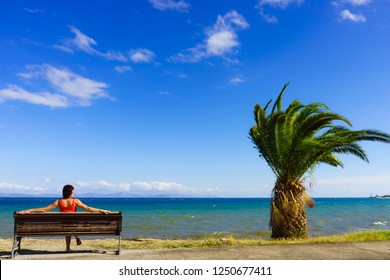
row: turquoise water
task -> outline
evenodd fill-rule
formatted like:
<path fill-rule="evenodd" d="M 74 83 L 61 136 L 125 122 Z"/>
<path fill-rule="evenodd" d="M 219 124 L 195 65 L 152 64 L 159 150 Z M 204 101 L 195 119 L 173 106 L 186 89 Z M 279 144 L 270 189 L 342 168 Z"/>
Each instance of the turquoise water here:
<path fill-rule="evenodd" d="M 271 235 L 268 227 L 269 219 L 269 206 L 270 200 L 265 198 L 87 198 L 81 198 L 83 202 L 89 206 L 123 212 L 123 238 L 190 238 L 208 235 L 231 234 L 237 237 L 260 237 L 267 238 Z M 335 234 L 339 234 L 361 230 L 390 229 L 390 199 L 358 198 L 317 198 L 315 209 L 308 209 L 309 234 L 313 236 Z M 54 198 L 0 198 L 0 238 L 11 238 L 13 234 L 13 212 L 25 209 L 45 206 L 53 202 Z"/>

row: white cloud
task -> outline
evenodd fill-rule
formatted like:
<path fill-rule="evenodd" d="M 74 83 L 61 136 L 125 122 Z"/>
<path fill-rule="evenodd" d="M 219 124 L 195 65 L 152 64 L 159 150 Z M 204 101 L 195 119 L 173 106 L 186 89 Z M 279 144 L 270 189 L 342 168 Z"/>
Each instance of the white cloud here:
<path fill-rule="evenodd" d="M 274 24 L 278 23 L 278 20 L 276 16 L 266 14 L 264 10 L 264 7 L 269 6 L 267 7 L 275 8 L 284 9 L 294 4 L 298 5 L 304 2 L 304 0 L 259 0 L 257 6 L 256 6 L 259 10 L 260 16 L 268 23 L 270 23 Z"/>
<path fill-rule="evenodd" d="M 66 45 L 71 49 L 75 49 L 79 50 L 84 51 L 90 54 L 98 54 L 98 51 L 97 51 L 92 47 L 97 45 L 97 43 L 93 38 L 89 37 L 81 32 L 81 31 L 74 26 L 69 26 L 70 30 L 75 34 L 75 37 L 66 41 Z"/>
<path fill-rule="evenodd" d="M 132 62 L 137 63 L 148 63 L 152 62 L 155 56 L 155 54 L 151 51 L 147 49 L 141 48 L 140 49 L 132 50 L 130 52 L 130 58 Z"/>
<path fill-rule="evenodd" d="M 44 68 L 46 77 L 49 82 L 61 92 L 69 96 L 76 97 L 88 106 L 91 100 L 104 97 L 109 97 L 105 91 L 107 87 L 105 83 L 97 81 L 92 80 L 81 76 L 70 71 L 66 69 L 62 69 L 53 67 L 49 65 L 45 65 Z"/>
<path fill-rule="evenodd" d="M 129 66 L 115 66 L 114 69 L 117 72 L 122 73 L 131 72 L 132 70 L 133 69 Z"/>
<path fill-rule="evenodd" d="M 171 0 L 149 0 L 149 1 L 153 6 L 153 7 L 162 11 L 169 10 L 175 10 L 179 12 L 187 12 L 190 7 L 190 5 L 188 2 L 181 0 L 177 1 Z"/>
<path fill-rule="evenodd" d="M 239 45 L 239 43 L 237 40 L 237 36 L 233 31 L 227 30 L 224 30 L 211 34 L 207 40 L 207 47 L 206 47 L 208 55 L 216 55 L 216 56 L 225 54 L 235 47 Z"/>
<path fill-rule="evenodd" d="M 109 182 L 105 180 L 91 181 L 89 181 L 77 180 L 74 185 L 76 189 L 78 194 L 93 192 L 99 193 L 101 194 L 120 191 L 120 188 L 116 185 Z"/>
<path fill-rule="evenodd" d="M 72 54 L 74 53 L 74 50 L 70 47 L 63 45 L 53 45 L 53 48 L 58 49 L 58 50 Z"/>
<path fill-rule="evenodd" d="M 168 60 L 171 62 L 176 62 L 193 63 L 198 62 L 207 57 L 207 51 L 205 45 L 201 44 L 199 44 L 195 46 L 196 47 L 186 49 L 179 53 L 175 55 L 170 57 Z"/>
<path fill-rule="evenodd" d="M 172 94 L 170 92 L 166 91 L 159 91 L 157 92 L 159 95 L 166 96 L 172 96 Z"/>
<path fill-rule="evenodd" d="M 30 13 L 44 13 L 44 10 L 36 8 L 35 9 L 29 8 L 24 8 L 24 11 Z"/>
<path fill-rule="evenodd" d="M 370 0 L 344 0 L 344 2 L 348 3 L 354 6 L 360 6 L 367 5 L 371 2 L 373 1 Z"/>
<path fill-rule="evenodd" d="M 92 38 L 83 33 L 77 28 L 74 26 L 69 26 L 71 32 L 75 35 L 74 38 L 65 40 L 62 45 L 55 45 L 54 47 L 62 51 L 70 53 L 74 53 L 76 51 L 80 51 L 85 52 L 89 54 L 99 56 L 106 59 L 114 61 L 127 62 L 128 58 L 124 53 L 114 50 L 109 50 L 105 52 L 98 51 L 95 47 L 97 46 L 97 42 Z"/>
<path fill-rule="evenodd" d="M 240 28 L 243 29 L 249 28 L 249 24 L 242 15 L 233 10 L 229 12 L 226 15 L 222 16 L 219 15 L 215 24 L 212 28 L 212 30 L 217 30 L 221 29 L 232 28 L 235 26 Z"/>
<path fill-rule="evenodd" d="M 202 188 L 193 188 L 177 182 L 151 181 L 144 181 L 126 182 L 114 183 L 107 180 L 95 180 L 89 181 L 79 180 L 66 182 L 72 184 L 75 188 L 75 193 L 76 197 L 84 197 L 88 196 L 105 197 L 109 196 L 114 197 L 195 197 L 218 197 L 222 196 L 237 197 L 236 193 L 224 190 L 216 186 L 210 186 Z M 13 183 L 0 183 L 0 194 L 18 194 L 23 195 L 58 196 L 61 190 L 61 187 L 53 187 L 51 181 L 43 182 L 43 187 L 38 184 L 38 186 L 30 185 L 32 186 Z M 238 197 L 243 197 L 258 196 L 259 187 L 254 189 L 243 189 Z M 266 190 L 268 195 L 269 189 Z"/>
<path fill-rule="evenodd" d="M 19 73 L 18 76 L 31 82 L 38 79 L 43 81 L 56 91 L 53 93 L 48 91 L 32 92 L 15 85 L 9 85 L 5 88 L 0 90 L 0 101 L 17 100 L 37 105 L 43 105 L 55 108 L 63 108 L 71 106 L 91 106 L 92 100 L 110 97 L 105 91 L 108 86 L 105 83 L 89 79 L 74 73 L 67 69 L 54 67 L 45 63 L 44 65 L 32 65 L 27 67 L 27 72 Z"/>
<path fill-rule="evenodd" d="M 135 63 L 148 63 L 152 62 L 155 57 L 154 53 L 148 49 L 142 48 L 131 50 L 128 53 L 115 50 L 110 50 L 103 52 L 96 49 L 97 43 L 94 39 L 81 32 L 79 29 L 74 26 L 69 26 L 71 32 L 74 34 L 74 38 L 65 40 L 62 44 L 58 45 L 54 45 L 53 47 L 64 52 L 71 53 L 75 53 L 76 51 L 80 51 L 112 61 L 125 62 L 131 61 Z M 125 68 L 118 68 L 121 69 L 117 72 L 124 73 L 120 70 L 130 71 Z"/>
<path fill-rule="evenodd" d="M 7 183 L 4 182 L 0 183 L 0 190 L 3 192 L 43 192 L 45 189 L 41 187 L 37 186 L 30 186 L 17 184 L 11 183 Z M 37 193 L 31 193 L 35 195 Z"/>
<path fill-rule="evenodd" d="M 115 185 L 105 180 L 101 180 L 97 181 L 98 186 L 100 186 L 106 188 L 115 188 Z"/>
<path fill-rule="evenodd" d="M 48 106 L 54 108 L 68 107 L 69 105 L 68 99 L 64 96 L 47 92 L 29 92 L 15 85 L 9 85 L 5 88 L 0 90 L 0 101 L 5 102 L 3 101 L 12 100 L 23 101 L 29 103 L 37 105 L 43 105 Z"/>
<path fill-rule="evenodd" d="M 341 20 L 345 20 L 350 21 L 357 23 L 362 23 L 366 21 L 366 17 L 362 14 L 358 14 L 351 12 L 349 8 L 352 6 L 354 7 L 370 5 L 369 4 L 373 1 L 369 0 L 336 0 L 338 1 L 333 1 L 332 3 L 336 10 Z"/>
<path fill-rule="evenodd" d="M 164 182 L 155 181 L 151 182 L 134 182 L 132 185 L 133 188 L 142 190 L 153 191 L 172 192 L 172 191 L 177 192 L 192 192 L 192 190 L 191 189 L 186 187 L 181 184 L 173 182 Z"/>
<path fill-rule="evenodd" d="M 78 180 L 75 185 L 78 193 L 91 193 L 91 192 L 99 194 L 116 193 L 120 193 L 130 195 L 143 195 L 147 196 L 154 195 L 172 195 L 177 194 L 186 195 L 195 194 L 196 190 L 187 187 L 179 183 L 173 182 L 167 182 L 155 181 L 149 182 L 139 181 L 130 183 L 126 182 L 122 182 L 118 184 L 111 183 L 105 180 L 93 181 L 86 181 Z"/>
<path fill-rule="evenodd" d="M 110 50 L 105 53 L 101 53 L 97 54 L 99 55 L 106 59 L 113 61 L 126 62 L 128 61 L 128 57 L 123 53 L 118 51 L 112 50 Z"/>
<path fill-rule="evenodd" d="M 278 23 L 278 21 L 277 17 L 273 16 L 274 15 L 269 15 L 265 14 L 263 9 L 261 8 L 259 12 L 260 12 L 260 16 L 268 23 L 274 24 Z"/>
<path fill-rule="evenodd" d="M 192 48 L 189 48 L 170 58 L 169 60 L 173 62 L 198 62 L 203 59 L 213 56 L 217 56 L 224 57 L 234 52 L 236 48 L 240 45 L 238 38 L 237 32 L 249 28 L 249 24 L 244 17 L 235 11 L 231 11 L 223 16 L 219 15 L 215 24 L 211 27 L 205 30 L 206 37 L 203 43 L 199 44 Z"/>
<path fill-rule="evenodd" d="M 237 75 L 233 77 L 232 77 L 229 82 L 230 84 L 234 85 L 238 85 L 246 82 L 246 78 L 241 75 Z"/>
<path fill-rule="evenodd" d="M 303 0 L 260 0 L 259 2 L 259 6 L 263 6 L 267 5 L 273 7 L 281 8 L 283 9 L 293 4 L 299 4 L 305 1 Z"/>
<path fill-rule="evenodd" d="M 361 23 L 366 21 L 366 19 L 363 15 L 359 14 L 355 14 L 351 13 L 348 9 L 346 9 L 342 11 L 341 10 L 340 15 L 342 20 L 347 20 L 358 23 Z"/>
<path fill-rule="evenodd" d="M 236 47 L 240 45 L 238 38 L 237 31 L 249 28 L 249 24 L 244 17 L 235 11 L 232 11 L 223 16 L 218 15 L 217 22 L 213 26 L 206 31 L 207 36 L 206 43 L 206 50 L 208 56 L 222 56 L 226 54 L 231 53 Z"/>

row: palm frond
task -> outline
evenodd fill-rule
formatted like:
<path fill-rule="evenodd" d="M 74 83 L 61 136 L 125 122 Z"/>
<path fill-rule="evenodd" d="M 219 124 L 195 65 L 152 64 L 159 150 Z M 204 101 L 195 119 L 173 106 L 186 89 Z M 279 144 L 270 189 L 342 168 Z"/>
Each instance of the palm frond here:
<path fill-rule="evenodd" d="M 361 147 L 361 146 L 356 143 L 350 143 L 352 144 L 337 147 L 332 150 L 333 153 L 346 154 L 354 155 L 367 162 L 369 162 L 368 158 L 365 152 Z"/>
<path fill-rule="evenodd" d="M 344 167 L 343 163 L 341 162 L 339 158 L 338 158 L 333 154 L 329 153 L 320 157 L 320 160 L 319 158 L 318 163 L 323 163 L 327 164 L 331 166 L 338 167 Z"/>
<path fill-rule="evenodd" d="M 286 89 L 290 83 L 291 82 L 287 82 L 282 89 L 272 109 L 272 114 L 275 113 L 275 109 L 277 109 L 277 113 L 278 112 L 282 111 L 282 97 Z"/>
<path fill-rule="evenodd" d="M 365 129 L 367 130 L 362 130 L 354 131 L 354 133 L 356 136 L 356 141 L 374 141 L 379 142 L 390 143 L 390 135 L 386 133 L 377 130 L 369 129 Z"/>

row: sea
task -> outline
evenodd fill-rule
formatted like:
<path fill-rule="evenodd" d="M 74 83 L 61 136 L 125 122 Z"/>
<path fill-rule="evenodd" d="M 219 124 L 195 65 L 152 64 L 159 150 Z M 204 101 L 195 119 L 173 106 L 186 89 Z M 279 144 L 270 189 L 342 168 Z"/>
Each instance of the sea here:
<path fill-rule="evenodd" d="M 270 239 L 269 223 L 270 215 L 270 198 L 264 198 L 80 198 L 81 201 L 89 206 L 116 211 L 121 211 L 123 215 L 123 227 L 122 238 L 138 238 L 178 239 L 232 236 L 236 238 L 259 238 Z M 307 210 L 309 230 L 309 236 L 337 235 L 356 231 L 375 230 L 390 230 L 390 199 L 382 198 L 315 198 L 315 208 Z M 13 212 L 25 209 L 43 207 L 54 202 L 55 198 L 20 198 L 0 197 L 0 238 L 13 238 Z"/>

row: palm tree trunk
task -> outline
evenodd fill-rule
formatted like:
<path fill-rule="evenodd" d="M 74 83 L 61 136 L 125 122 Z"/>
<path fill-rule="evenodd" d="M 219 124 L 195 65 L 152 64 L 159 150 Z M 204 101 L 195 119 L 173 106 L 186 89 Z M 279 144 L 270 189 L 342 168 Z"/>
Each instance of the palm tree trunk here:
<path fill-rule="evenodd" d="M 271 203 L 271 212 L 270 227 L 272 230 L 271 238 L 279 239 L 280 238 L 308 238 L 308 229 L 306 211 L 306 203 L 307 205 L 304 186 L 299 182 L 292 182 L 284 183 L 277 181 L 274 188 Z"/>

